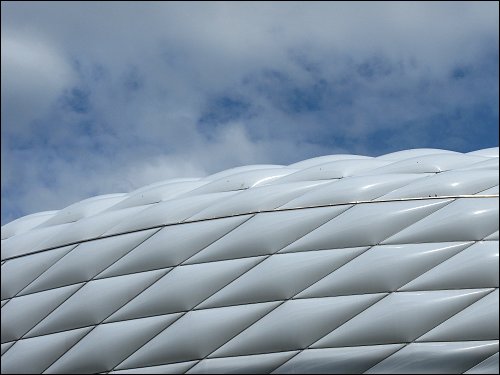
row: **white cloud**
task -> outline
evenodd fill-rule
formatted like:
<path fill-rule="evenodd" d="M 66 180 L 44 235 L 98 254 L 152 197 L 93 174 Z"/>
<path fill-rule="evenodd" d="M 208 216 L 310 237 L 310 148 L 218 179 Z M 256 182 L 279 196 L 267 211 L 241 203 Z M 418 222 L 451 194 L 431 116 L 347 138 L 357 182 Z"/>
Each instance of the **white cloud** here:
<path fill-rule="evenodd" d="M 75 80 L 74 74 L 65 56 L 46 40 L 32 35 L 8 31 L 2 32 L 1 41 L 1 70 L 2 110 L 13 115 L 6 118 L 8 123 L 1 126 L 5 130 L 15 132 L 27 126 L 29 122 L 39 117 L 48 111 L 51 104 L 60 94 L 62 90 L 70 86 Z"/>
<path fill-rule="evenodd" d="M 39 210 L 58 208 L 93 194 L 125 191 L 166 178 L 202 175 L 242 164 L 295 162 L 303 158 L 334 152 L 371 153 L 384 151 L 383 142 L 371 140 L 380 131 L 395 131 L 404 124 L 412 124 L 412 142 L 428 142 L 428 128 L 419 125 L 430 119 L 462 110 L 498 112 L 498 83 L 492 83 L 491 76 L 498 78 L 498 2 L 292 2 L 288 3 L 222 2 L 171 3 L 167 2 L 2 2 L 2 201 L 8 195 L 8 208 L 2 211 L 2 221 L 12 211 L 27 213 Z M 243 102 L 231 118 L 229 104 L 216 100 L 226 97 Z M 463 69 L 464 79 L 455 81 L 449 79 L 455 69 Z M 403 131 L 389 138 L 406 145 Z M 212 121 L 199 122 L 203 115 Z"/>

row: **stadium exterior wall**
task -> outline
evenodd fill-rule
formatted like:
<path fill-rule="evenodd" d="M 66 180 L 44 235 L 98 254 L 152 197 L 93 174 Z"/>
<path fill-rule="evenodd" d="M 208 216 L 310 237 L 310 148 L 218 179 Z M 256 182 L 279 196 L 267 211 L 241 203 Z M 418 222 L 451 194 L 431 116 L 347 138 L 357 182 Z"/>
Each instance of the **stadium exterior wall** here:
<path fill-rule="evenodd" d="M 257 165 L 235 168 L 202 178 L 168 180 L 125 194 L 110 194 L 81 201 L 61 210 L 29 215 L 2 226 L 1 277 L 1 373 L 493 373 L 498 373 L 499 298 L 498 229 L 498 147 L 465 154 L 437 149 L 413 149 L 380 156 L 332 155 L 307 160 L 287 166 Z"/>

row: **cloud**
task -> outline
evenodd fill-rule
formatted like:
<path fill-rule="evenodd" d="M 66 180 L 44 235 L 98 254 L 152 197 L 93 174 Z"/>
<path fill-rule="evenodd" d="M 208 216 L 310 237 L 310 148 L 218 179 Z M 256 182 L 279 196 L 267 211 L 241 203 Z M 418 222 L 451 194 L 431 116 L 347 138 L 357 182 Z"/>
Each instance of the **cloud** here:
<path fill-rule="evenodd" d="M 437 147 L 464 151 L 495 146 L 498 133 L 498 2 L 427 3 L 423 2 L 303 3 L 238 3 L 228 2 L 169 3 L 2 2 L 2 223 L 31 212 L 59 208 L 92 195 L 126 191 L 170 177 L 199 176 L 247 163 L 290 163 L 309 157 L 339 152 L 374 155 L 412 147 Z"/>
<path fill-rule="evenodd" d="M 44 115 L 62 90 L 70 86 L 74 81 L 74 75 L 70 66 L 58 50 L 47 41 L 31 35 L 2 30 L 1 49 L 1 71 L 2 108 L 16 115 L 8 119 L 13 122 L 2 128 L 9 132 L 18 133 L 26 129 L 34 119 Z"/>

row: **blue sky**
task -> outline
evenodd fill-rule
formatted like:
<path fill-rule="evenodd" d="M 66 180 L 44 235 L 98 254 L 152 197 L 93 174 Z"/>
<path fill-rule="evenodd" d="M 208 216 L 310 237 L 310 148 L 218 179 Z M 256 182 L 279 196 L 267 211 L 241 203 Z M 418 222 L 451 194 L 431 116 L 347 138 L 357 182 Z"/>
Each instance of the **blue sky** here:
<path fill-rule="evenodd" d="M 27 214 L 60 208 L 95 195 L 130 191 L 150 183 L 176 177 L 199 177 L 235 166 L 260 163 L 286 164 L 325 154 L 348 153 L 375 156 L 407 148 L 440 148 L 464 152 L 498 146 L 499 112 L 499 23 L 497 2 L 309 2 L 277 3 L 50 2 L 3 2 L 1 6 L 1 144 L 1 224 Z"/>

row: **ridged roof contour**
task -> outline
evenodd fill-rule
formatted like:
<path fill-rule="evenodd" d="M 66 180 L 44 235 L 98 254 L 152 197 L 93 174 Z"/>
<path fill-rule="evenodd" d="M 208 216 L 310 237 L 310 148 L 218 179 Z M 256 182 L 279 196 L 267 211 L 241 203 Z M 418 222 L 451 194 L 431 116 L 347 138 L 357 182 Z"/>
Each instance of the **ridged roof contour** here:
<path fill-rule="evenodd" d="M 330 372 L 351 373 L 498 373 L 498 148 L 463 154 L 440 150 L 406 150 L 374 158 L 351 155 L 336 155 L 310 159 L 287 166 L 264 165 L 240 167 L 199 179 L 177 179 L 150 185 L 128 194 L 113 194 L 84 200 L 59 211 L 30 215 L 2 227 L 2 373 L 219 373 L 223 372 L 306 373 Z"/>

